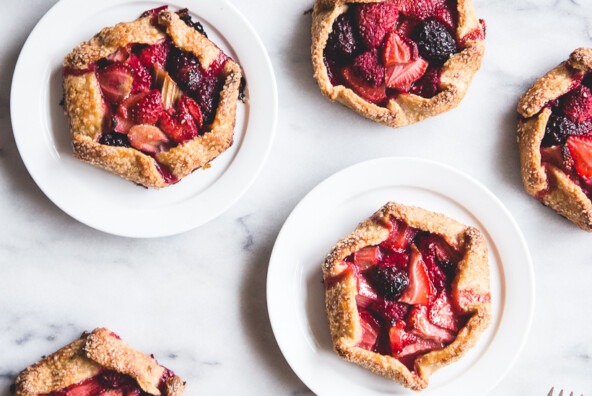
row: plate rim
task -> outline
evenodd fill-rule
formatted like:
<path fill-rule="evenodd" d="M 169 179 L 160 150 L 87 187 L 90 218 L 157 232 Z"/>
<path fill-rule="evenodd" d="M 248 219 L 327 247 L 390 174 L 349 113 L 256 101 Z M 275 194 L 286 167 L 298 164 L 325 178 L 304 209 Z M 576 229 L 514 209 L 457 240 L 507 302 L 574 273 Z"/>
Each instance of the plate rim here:
<path fill-rule="evenodd" d="M 510 212 L 497 196 L 476 179 L 462 171 L 446 164 L 429 159 L 414 157 L 391 157 L 387 156 L 363 161 L 353 164 L 330 175 L 317 184 L 303 197 L 299 201 L 287 217 L 278 234 L 270 256 L 266 284 L 266 300 L 270 322 L 274 336 L 282 354 L 291 368 L 304 384 L 317 394 L 322 395 L 321 389 L 309 378 L 304 375 L 302 368 L 295 364 L 295 357 L 286 352 L 285 340 L 279 332 L 278 317 L 273 299 L 274 291 L 274 277 L 279 265 L 273 265 L 277 260 L 281 246 L 279 244 L 299 212 L 320 190 L 359 168 L 375 166 L 382 163 L 405 164 L 421 164 L 425 166 L 432 166 L 457 175 L 465 180 L 490 198 L 492 203 L 502 211 L 514 231 L 525 256 L 527 258 L 524 269 L 528 277 L 528 286 L 530 287 L 528 304 L 524 304 L 528 309 L 528 316 L 524 323 L 523 333 L 513 356 L 508 360 L 504 370 L 500 371 L 496 379 L 489 384 L 483 394 L 488 393 L 503 380 L 521 354 L 524 348 L 533 324 L 536 302 L 536 286 L 534 268 L 531 255 L 525 238 L 518 224 Z M 355 188 L 352 195 L 365 192 Z M 370 388 L 366 390 L 370 393 L 375 394 Z M 500 261 L 500 265 L 503 270 L 505 266 Z M 370 208 L 370 212 L 377 208 Z M 470 213 L 478 219 L 480 218 Z M 428 386 L 427 391 L 431 390 Z"/>
<path fill-rule="evenodd" d="M 257 153 L 257 158 L 253 160 L 254 164 L 248 177 L 241 180 L 237 189 L 228 194 L 226 200 L 208 199 L 212 202 L 221 202 L 216 208 L 189 222 L 174 224 L 170 222 L 161 227 L 118 229 L 118 223 L 106 223 L 98 218 L 92 218 L 72 207 L 63 196 L 52 190 L 52 183 L 34 166 L 32 157 L 33 151 L 29 152 L 24 136 L 26 132 L 23 111 L 24 105 L 18 103 L 19 95 L 19 87 L 27 77 L 24 62 L 29 60 L 36 47 L 32 47 L 39 40 L 38 36 L 54 24 L 49 22 L 61 15 L 68 14 L 68 5 L 81 4 L 76 0 L 60 0 L 43 15 L 30 32 L 20 51 L 12 76 L 10 99 L 10 118 L 12 130 L 18 152 L 31 178 L 47 198 L 62 211 L 77 221 L 102 232 L 113 235 L 131 238 L 156 238 L 177 235 L 204 225 L 223 214 L 241 199 L 258 178 L 269 157 L 276 136 L 278 117 L 278 97 L 277 82 L 272 63 L 266 48 L 257 32 L 245 16 L 229 0 L 217 0 L 217 4 L 222 8 L 226 8 L 244 25 L 240 27 L 249 31 L 253 46 L 257 51 L 258 65 L 261 69 L 250 71 L 246 69 L 245 74 L 263 73 L 268 83 L 262 90 L 271 106 L 265 108 L 264 117 L 258 116 L 265 127 L 265 135 L 256 138 L 258 147 L 251 151 Z M 99 12 L 114 6 L 123 6 L 141 2 L 144 0 L 107 0 L 92 10 Z M 233 166 L 232 161 L 226 170 L 215 179 L 214 183 L 188 200 L 193 200 L 214 187 Z M 199 2 L 195 0 L 185 1 L 193 13 L 199 15 Z M 247 121 L 240 147 L 248 140 L 248 132 L 254 127 Z M 253 119 L 253 102 L 249 100 L 249 110 L 246 110 L 245 119 Z M 221 36 L 228 41 L 235 51 L 237 47 L 227 38 L 227 33 Z M 176 0 L 166 2 L 175 8 L 179 7 Z M 175 207 L 180 203 L 175 202 L 164 205 L 166 207 Z M 44 116 L 40 108 L 39 119 Z M 234 155 L 239 156 L 240 146 Z M 43 139 L 42 132 L 38 132 L 41 139 Z M 52 127 L 48 126 L 49 132 L 52 133 Z M 263 109 L 257 111 L 263 114 Z M 52 156 L 51 151 L 47 156 Z"/>

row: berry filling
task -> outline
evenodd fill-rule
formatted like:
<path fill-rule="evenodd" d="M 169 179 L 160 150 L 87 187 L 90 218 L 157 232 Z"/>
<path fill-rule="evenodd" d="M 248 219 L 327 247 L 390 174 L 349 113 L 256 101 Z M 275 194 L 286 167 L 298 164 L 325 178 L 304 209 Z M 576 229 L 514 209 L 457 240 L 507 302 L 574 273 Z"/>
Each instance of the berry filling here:
<path fill-rule="evenodd" d="M 112 370 L 102 369 L 97 375 L 63 389 L 40 395 L 41 396 L 149 396 L 150 394 L 142 390 L 136 381 L 128 375 L 122 374 Z M 166 394 L 166 380 L 170 377 L 174 376 L 173 372 L 165 368 L 165 370 L 159 382 L 158 387 L 162 394 Z"/>
<path fill-rule="evenodd" d="M 483 39 L 486 33 L 483 20 L 480 27 L 457 42 L 455 33 L 457 24 L 457 0 L 393 0 L 385 3 L 362 3 L 350 4 L 347 12 L 336 18 L 329 36 L 324 53 L 324 59 L 331 85 L 344 85 L 350 88 L 365 100 L 384 107 L 390 99 L 394 99 L 401 93 L 411 93 L 429 99 L 438 93 L 442 66 L 454 54 L 463 49 L 468 41 Z"/>
<path fill-rule="evenodd" d="M 99 143 L 111 146 L 134 148 L 154 157 L 159 152 L 166 151 L 211 130 L 211 125 L 214 121 L 222 90 L 225 82 L 224 65 L 230 58 L 222 52 L 207 70 L 203 69 L 197 57 L 173 46 L 169 36 L 155 45 L 133 44 L 120 48 L 112 54 L 98 61 L 85 70 L 79 70 L 64 68 L 63 74 L 77 76 L 92 72 L 96 75 L 102 93 L 105 112 L 102 135 L 98 139 Z M 177 13 L 185 23 L 207 37 L 201 23 L 192 21 L 186 9 Z M 158 163 L 158 168 L 163 177 L 173 183 L 179 180 L 163 165 Z M 157 15 L 165 6 L 147 11 L 142 16 L 152 16 L 152 24 L 157 26 Z"/>
<path fill-rule="evenodd" d="M 419 357 L 431 351 L 442 349 L 454 341 L 458 333 L 468 320 L 468 315 L 460 311 L 459 307 L 469 302 L 486 300 L 490 297 L 452 292 L 451 285 L 456 274 L 457 265 L 463 256 L 439 236 L 413 228 L 401 221 L 391 218 L 389 238 L 376 246 L 367 246 L 348 256 L 343 262 L 348 268 L 339 275 L 326 280 L 325 287 L 330 288 L 347 276 L 353 275 L 357 284 L 356 303 L 363 335 L 357 347 L 397 358 L 411 370 L 415 370 L 414 362 Z"/>
<path fill-rule="evenodd" d="M 551 165 L 561 169 L 575 184 L 579 185 L 588 198 L 592 199 L 592 73 L 583 76 L 579 71 L 573 70 L 571 90 L 557 99 L 546 104 L 546 108 L 551 108 L 551 114 L 547 124 L 544 137 L 541 146 L 541 162 L 547 171 Z M 549 177 L 550 182 L 553 182 L 553 178 Z"/>

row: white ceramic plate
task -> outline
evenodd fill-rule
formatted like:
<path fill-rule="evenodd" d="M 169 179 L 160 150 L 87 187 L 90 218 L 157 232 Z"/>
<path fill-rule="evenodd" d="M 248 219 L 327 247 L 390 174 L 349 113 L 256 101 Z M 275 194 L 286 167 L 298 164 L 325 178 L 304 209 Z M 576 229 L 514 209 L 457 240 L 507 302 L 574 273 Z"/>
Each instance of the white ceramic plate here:
<path fill-rule="evenodd" d="M 242 65 L 247 82 L 247 96 L 249 104 L 239 103 L 233 146 L 211 163 L 211 168 L 194 172 L 176 185 L 159 190 L 145 189 L 110 173 L 73 159 L 66 119 L 59 104 L 62 97 L 61 67 L 64 56 L 81 42 L 90 38 L 103 27 L 135 19 L 144 11 L 162 5 L 162 1 L 130 0 L 107 0 L 95 1 L 61 0 L 43 17 L 32 32 L 22 50 L 14 74 L 11 95 L 11 117 L 16 143 L 27 169 L 44 193 L 61 209 L 79 221 L 104 232 L 131 237 L 156 237 L 180 233 L 203 224 L 219 215 L 236 202 L 252 183 L 262 168 L 271 147 L 277 118 L 277 95 L 275 79 L 268 55 L 256 33 L 244 17 L 226 0 L 207 1 L 189 0 L 167 2 L 174 9 L 189 7 L 194 18 L 202 22 L 210 38 L 226 52 Z"/>
<path fill-rule="evenodd" d="M 267 302 L 272 327 L 281 350 L 291 367 L 306 385 L 318 395 L 384 395 L 417 394 L 340 358 L 333 352 L 325 309 L 321 263 L 332 246 L 388 201 L 418 206 L 444 214 L 466 224 L 478 227 L 486 237 L 489 249 L 493 314 L 492 324 L 469 353 L 459 361 L 441 369 L 430 377 L 430 386 L 421 395 L 456 396 L 485 394 L 497 384 L 510 368 L 520 352 L 530 327 L 534 310 L 534 277 L 530 256 L 523 237 L 514 220 L 499 200 L 477 181 L 447 166 L 423 160 L 404 158 L 384 158 L 358 164 L 331 176 L 311 191 L 297 206 L 286 221 L 277 239 L 271 256 L 267 281 Z"/>

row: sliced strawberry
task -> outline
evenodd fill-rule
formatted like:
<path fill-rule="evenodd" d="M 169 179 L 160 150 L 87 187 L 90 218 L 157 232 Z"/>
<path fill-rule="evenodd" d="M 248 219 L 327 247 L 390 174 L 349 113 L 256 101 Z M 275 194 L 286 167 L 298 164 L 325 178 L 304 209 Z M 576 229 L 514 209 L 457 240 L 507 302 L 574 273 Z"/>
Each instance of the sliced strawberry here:
<path fill-rule="evenodd" d="M 166 112 L 162 112 L 159 121 L 159 127 L 172 139 L 177 143 L 181 143 L 193 139 L 198 133 L 197 125 L 186 107 L 181 110 L 181 103 L 180 101 L 178 111 L 172 115 L 171 115 Z"/>
<path fill-rule="evenodd" d="M 129 118 L 139 124 L 153 124 L 157 123 L 163 110 L 162 99 L 161 94 L 159 90 L 153 90 L 136 102 L 129 110 Z"/>
<path fill-rule="evenodd" d="M 351 66 L 342 68 L 342 74 L 349 87 L 357 94 L 366 100 L 375 103 L 380 103 L 386 99 L 386 88 L 384 84 L 376 88 L 373 87 L 364 81 L 356 75 Z"/>
<path fill-rule="evenodd" d="M 117 51 L 107 56 L 106 59 L 110 61 L 110 62 L 119 63 L 124 63 L 128 58 L 130 54 L 129 50 L 127 46 L 123 46 L 125 47 L 120 47 Z"/>
<path fill-rule="evenodd" d="M 459 48 L 465 48 L 468 42 L 483 40 L 485 39 L 485 34 L 486 28 L 484 20 L 480 20 L 480 26 L 468 33 L 459 40 Z"/>
<path fill-rule="evenodd" d="M 138 57 L 141 64 L 149 70 L 152 70 L 155 64 L 163 69 L 166 62 L 169 50 L 169 45 L 167 41 L 164 41 L 161 43 L 147 46 L 141 50 Z"/>
<path fill-rule="evenodd" d="M 428 314 L 428 318 L 431 323 L 448 330 L 455 332 L 459 331 L 459 322 L 457 317 L 454 312 L 453 308 L 446 290 L 442 290 L 434 302 L 429 308 Z"/>
<path fill-rule="evenodd" d="M 100 396 L 122 396 L 124 395 L 124 391 L 121 389 L 110 389 L 108 390 L 103 391 L 105 392 L 100 393 Z"/>
<path fill-rule="evenodd" d="M 184 135 L 183 131 L 177 123 L 175 118 L 166 112 L 162 112 L 159 121 L 158 125 L 161 129 L 167 136 L 175 141 L 175 142 L 180 143 L 187 140 Z"/>
<path fill-rule="evenodd" d="M 116 132 L 124 134 L 127 134 L 130 129 L 135 125 L 134 123 L 118 114 L 116 114 L 112 116 L 112 123 L 111 128 Z"/>
<path fill-rule="evenodd" d="M 558 145 L 554 145 L 556 146 L 541 147 L 541 162 L 546 162 L 561 168 L 563 167 L 563 163 L 562 146 Z"/>
<path fill-rule="evenodd" d="M 561 101 L 561 107 L 564 114 L 571 120 L 577 123 L 582 123 L 592 121 L 592 93 L 589 87 L 581 85 L 581 86 L 573 90 L 567 94 L 565 96 Z"/>
<path fill-rule="evenodd" d="M 456 308 L 460 310 L 464 310 L 469 304 L 478 303 L 488 303 L 492 300 L 490 294 L 482 294 L 478 293 L 471 289 L 457 290 L 453 290 L 451 296 L 452 302 Z"/>
<path fill-rule="evenodd" d="M 356 296 L 356 302 L 359 309 L 365 309 L 371 304 L 378 300 L 379 298 L 376 292 L 364 277 L 358 277 L 358 293 Z"/>
<path fill-rule="evenodd" d="M 382 257 L 378 246 L 368 246 L 359 250 L 354 253 L 354 265 L 356 265 L 361 272 L 365 271 L 374 266 Z"/>
<path fill-rule="evenodd" d="M 400 22 L 396 29 L 400 36 L 405 37 L 409 37 L 411 36 L 414 29 L 418 22 L 417 20 L 409 19 L 406 18 L 401 21 Z"/>
<path fill-rule="evenodd" d="M 398 321 L 395 325 L 390 328 L 389 333 L 389 337 L 392 353 L 394 357 L 398 356 L 405 347 L 416 342 L 417 342 L 417 337 L 410 333 L 405 330 L 406 324 L 402 321 Z"/>
<path fill-rule="evenodd" d="M 203 125 L 203 116 L 200 108 L 198 104 L 191 98 L 187 96 L 181 97 L 181 101 L 187 109 L 189 113 L 193 118 L 198 129 L 200 129 Z"/>
<path fill-rule="evenodd" d="M 356 20 L 358 23 L 358 31 L 362 40 L 369 50 L 380 46 L 386 35 L 395 25 L 398 19 L 399 11 L 394 5 L 386 3 L 361 3 L 356 8 Z"/>
<path fill-rule="evenodd" d="M 373 350 L 375 344 L 379 334 L 380 330 L 380 325 L 378 321 L 369 313 L 365 311 L 359 313 L 360 318 L 360 322 L 362 329 L 362 337 L 359 343 L 358 342 L 358 347 L 371 351 Z"/>
<path fill-rule="evenodd" d="M 387 66 L 385 74 L 386 86 L 390 88 L 396 88 L 408 84 L 417 80 L 422 77 L 426 70 L 428 65 L 426 61 L 421 58 L 417 58 L 416 60 L 406 63 L 396 64 L 392 66 Z"/>
<path fill-rule="evenodd" d="M 434 287 L 431 283 L 425 265 L 422 260 L 420 251 L 412 244 L 409 269 L 409 284 L 398 301 L 412 305 L 429 305 L 434 297 L 435 291 Z"/>
<path fill-rule="evenodd" d="M 439 349 L 443 348 L 443 344 L 432 340 L 428 340 L 419 338 L 415 343 L 405 346 L 401 351 L 398 356 L 400 358 L 415 356 L 415 355 L 424 354 L 430 351 Z"/>
<path fill-rule="evenodd" d="M 567 140 L 566 145 L 573 160 L 577 174 L 587 183 L 592 183 L 592 136 L 570 136 Z"/>
<path fill-rule="evenodd" d="M 408 321 L 409 325 L 412 329 L 412 333 L 426 339 L 440 343 L 451 343 L 455 338 L 455 333 L 435 325 L 430 322 L 428 318 L 428 307 L 424 306 L 415 306 L 409 314 Z"/>
<path fill-rule="evenodd" d="M 382 243 L 385 246 L 392 250 L 399 251 L 403 251 L 409 247 L 413 239 L 417 233 L 417 230 L 409 226 L 406 223 L 394 221 L 391 224 L 391 229 L 390 234 L 388 239 Z"/>
<path fill-rule="evenodd" d="M 66 396 L 97 396 L 102 389 L 103 391 L 103 386 L 99 383 L 97 379 L 91 379 L 80 384 L 72 386 L 66 393 Z"/>
<path fill-rule="evenodd" d="M 102 93 L 107 101 L 114 104 L 118 104 L 131 93 L 133 80 L 132 79 L 132 74 L 130 70 L 126 65 L 119 63 L 115 63 L 108 66 L 98 72 L 98 80 Z"/>
<path fill-rule="evenodd" d="M 147 92 L 142 92 L 133 94 L 127 98 L 119 105 L 117 110 L 117 114 L 126 119 L 131 119 L 131 109 L 142 99 L 149 93 Z"/>
<path fill-rule="evenodd" d="M 133 54 L 128 58 L 127 63 L 132 71 L 133 76 L 133 80 L 132 93 L 140 92 L 149 90 L 152 84 L 152 77 L 148 69 L 143 66 L 135 54 Z"/>
<path fill-rule="evenodd" d="M 416 44 L 411 40 L 399 35 L 396 31 L 392 31 L 387 38 L 383 55 L 383 61 L 385 66 L 392 66 L 398 63 L 407 63 L 417 58 L 418 54 L 418 49 Z"/>
<path fill-rule="evenodd" d="M 432 283 L 439 291 L 445 288 L 448 283 L 446 279 L 452 279 L 456 272 L 456 263 L 461 259 L 461 255 L 454 250 L 443 238 L 435 234 L 422 234 L 417 241 L 417 246 L 420 252 Z"/>
<path fill-rule="evenodd" d="M 167 137 L 158 127 L 150 125 L 136 125 L 129 130 L 128 135 L 129 140 L 132 146 L 137 149 L 149 153 L 154 154 L 164 150 L 169 141 Z"/>
<path fill-rule="evenodd" d="M 193 113 L 190 107 L 194 107 L 191 104 L 195 102 L 186 96 L 184 100 L 182 97 L 178 104 L 176 112 L 176 116 L 177 122 L 181 127 L 185 129 L 187 134 L 192 138 L 198 135 L 198 127 L 195 119 L 192 114 Z"/>

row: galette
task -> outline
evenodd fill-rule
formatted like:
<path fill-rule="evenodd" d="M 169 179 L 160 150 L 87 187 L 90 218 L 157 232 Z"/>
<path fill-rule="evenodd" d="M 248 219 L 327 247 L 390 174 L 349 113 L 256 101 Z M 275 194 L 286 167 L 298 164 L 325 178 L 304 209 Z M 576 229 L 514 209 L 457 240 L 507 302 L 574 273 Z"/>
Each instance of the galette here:
<path fill-rule="evenodd" d="M 201 24 L 192 20 L 187 9 L 175 12 L 164 6 L 144 13 L 139 19 L 103 29 L 90 40 L 79 45 L 65 57 L 63 65 L 65 112 L 68 120 L 75 158 L 107 170 L 143 186 L 158 188 L 174 184 L 197 169 L 206 165 L 230 147 L 233 141 L 237 106 L 242 76 L 240 67 L 208 38 Z"/>
<path fill-rule="evenodd" d="M 592 231 L 592 63 L 592 48 L 579 48 L 572 53 L 567 61 L 562 63 L 534 83 L 521 98 L 518 105 L 518 142 L 520 154 L 522 180 L 527 192 L 537 199 L 574 223 L 583 230 Z"/>
<path fill-rule="evenodd" d="M 414 390 L 425 389 L 433 372 L 459 359 L 474 345 L 490 323 L 491 313 L 488 254 L 485 238 L 477 228 L 463 225 L 441 214 L 430 212 L 424 209 L 390 202 L 358 226 L 356 230 L 338 242 L 326 257 L 323 268 L 327 315 L 334 348 L 339 356 Z"/>
<path fill-rule="evenodd" d="M 323 94 L 333 101 L 337 101 L 374 121 L 393 127 L 399 127 L 414 123 L 449 110 L 457 106 L 464 97 L 475 74 L 481 65 L 485 47 L 485 22 L 478 19 L 471 0 L 316 0 L 313 12 L 312 39 L 312 57 L 315 77 Z"/>
<path fill-rule="evenodd" d="M 162 366 L 152 357 L 139 352 L 121 340 L 118 335 L 104 328 L 99 328 L 89 333 L 83 333 L 81 338 L 62 348 L 23 370 L 16 379 L 15 388 L 15 396 L 181 396 L 186 384 L 170 370 Z"/>

